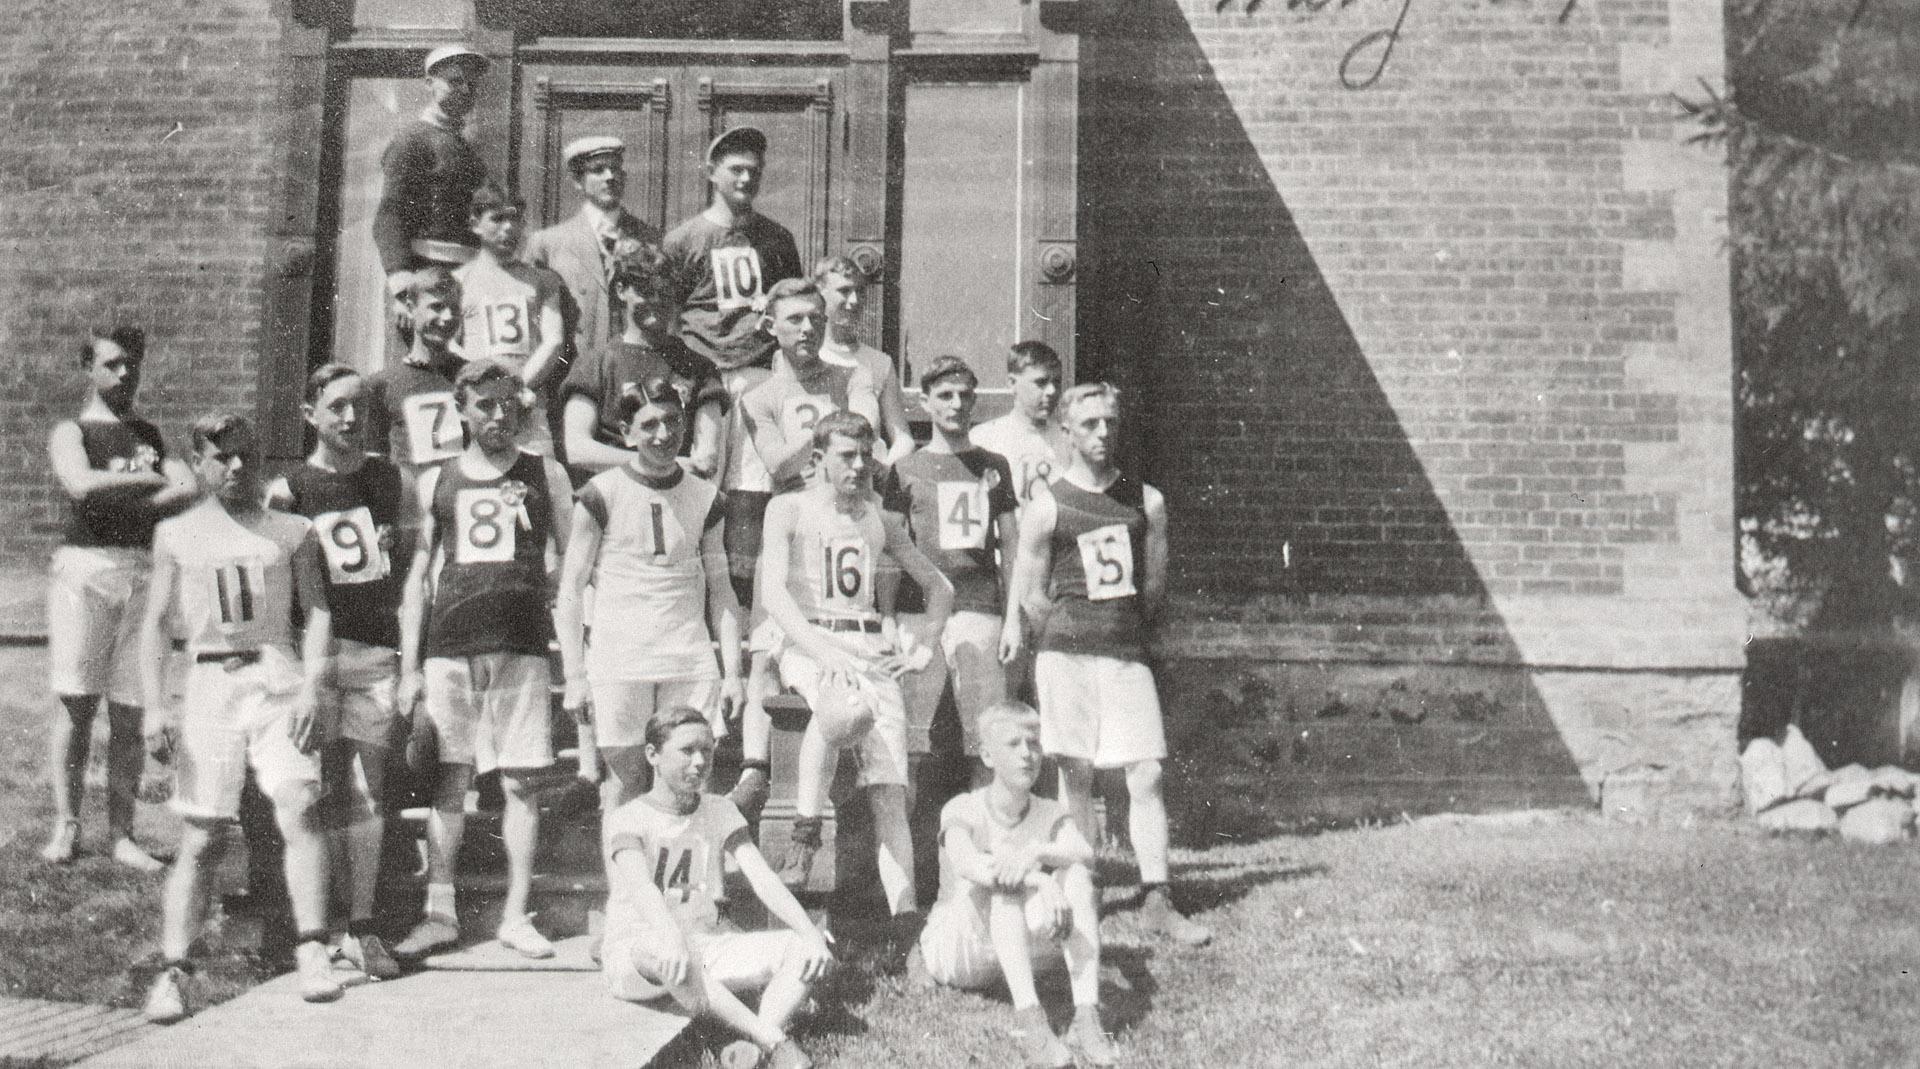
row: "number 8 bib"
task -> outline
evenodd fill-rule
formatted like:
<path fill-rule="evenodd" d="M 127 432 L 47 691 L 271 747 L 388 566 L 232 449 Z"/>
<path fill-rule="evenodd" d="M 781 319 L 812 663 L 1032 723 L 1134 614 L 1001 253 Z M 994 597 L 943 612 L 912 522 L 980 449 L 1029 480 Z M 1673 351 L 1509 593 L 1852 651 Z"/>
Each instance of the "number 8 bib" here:
<path fill-rule="evenodd" d="M 1134 560 L 1129 529 L 1123 524 L 1112 524 L 1080 534 L 1077 540 L 1086 581 L 1088 600 L 1097 602 L 1131 596 L 1137 593 L 1134 578 Z"/>
<path fill-rule="evenodd" d="M 350 510 L 324 513 L 314 518 L 314 522 L 325 556 L 331 582 L 337 585 L 359 584 L 387 578 L 389 571 L 388 557 L 379 541 L 378 529 L 367 506 L 360 506 Z"/>
<path fill-rule="evenodd" d="M 455 495 L 455 530 L 454 559 L 460 564 L 511 561 L 515 556 L 518 508 L 508 504 L 500 487 L 461 488 Z"/>

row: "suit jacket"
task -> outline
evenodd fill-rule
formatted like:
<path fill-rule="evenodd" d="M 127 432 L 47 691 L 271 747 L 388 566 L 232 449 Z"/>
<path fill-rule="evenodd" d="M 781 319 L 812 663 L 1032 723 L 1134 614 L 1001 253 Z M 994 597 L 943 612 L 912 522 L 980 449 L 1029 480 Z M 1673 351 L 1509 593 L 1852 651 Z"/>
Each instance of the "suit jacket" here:
<path fill-rule="evenodd" d="M 523 256 L 529 263 L 550 268 L 566 282 L 563 312 L 570 327 L 575 355 L 590 353 L 619 337 L 625 326 L 614 313 L 612 296 L 608 293 L 609 265 L 592 222 L 584 207 L 573 216 L 533 234 Z M 662 240 L 660 232 L 623 209 L 617 226 L 621 235 L 656 244 Z"/>

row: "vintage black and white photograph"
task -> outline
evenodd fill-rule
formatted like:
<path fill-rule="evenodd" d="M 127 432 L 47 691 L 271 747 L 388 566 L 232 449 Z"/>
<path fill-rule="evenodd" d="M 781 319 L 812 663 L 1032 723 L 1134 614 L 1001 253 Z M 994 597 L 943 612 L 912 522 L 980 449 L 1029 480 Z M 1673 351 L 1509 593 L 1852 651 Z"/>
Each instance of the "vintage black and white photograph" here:
<path fill-rule="evenodd" d="M 0 909 L 0 1067 L 113 1069 L 1222 1067 L 1920 1065 L 1920 850 L 1920 0 L 20 0 L 0 36 Z"/>

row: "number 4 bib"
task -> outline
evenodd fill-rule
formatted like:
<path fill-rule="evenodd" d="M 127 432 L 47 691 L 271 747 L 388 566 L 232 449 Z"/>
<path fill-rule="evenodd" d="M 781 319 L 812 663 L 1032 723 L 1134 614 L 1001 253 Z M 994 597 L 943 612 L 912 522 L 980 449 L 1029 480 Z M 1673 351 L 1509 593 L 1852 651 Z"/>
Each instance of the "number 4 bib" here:
<path fill-rule="evenodd" d="M 1087 597 L 1089 601 L 1103 601 L 1136 595 L 1134 561 L 1129 530 L 1125 524 L 1112 524 L 1083 533 L 1077 538 L 1083 571 L 1086 577 Z"/>
<path fill-rule="evenodd" d="M 314 518 L 314 522 L 324 553 L 331 582 L 337 585 L 359 584 L 384 579 L 389 573 L 389 559 L 379 540 L 378 529 L 368 507 L 360 506 L 350 510 L 324 513 Z"/>
<path fill-rule="evenodd" d="M 939 521 L 939 548 L 943 550 L 985 549 L 989 524 L 987 489 L 984 481 L 970 481 L 942 481 L 935 484 Z"/>

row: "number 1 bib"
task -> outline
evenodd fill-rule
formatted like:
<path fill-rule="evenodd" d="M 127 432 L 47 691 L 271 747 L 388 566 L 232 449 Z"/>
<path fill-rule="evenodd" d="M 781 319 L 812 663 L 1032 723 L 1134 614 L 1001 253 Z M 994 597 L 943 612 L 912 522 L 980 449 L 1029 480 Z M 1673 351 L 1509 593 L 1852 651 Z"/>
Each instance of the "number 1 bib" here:
<path fill-rule="evenodd" d="M 1125 524 L 1112 524 L 1083 533 L 1077 538 L 1089 601 L 1105 601 L 1135 595 L 1134 562 L 1129 529 Z"/>
<path fill-rule="evenodd" d="M 464 447 L 462 426 L 456 413 L 453 394 L 449 392 L 418 393 L 407 397 L 401 403 L 411 462 L 415 464 L 431 463 L 459 455 Z"/>
<path fill-rule="evenodd" d="M 331 582 L 337 585 L 361 584 L 386 578 L 391 570 L 387 554 L 381 545 L 377 526 L 368 508 L 360 506 L 350 510 L 324 513 L 313 519 L 325 557 Z"/>

